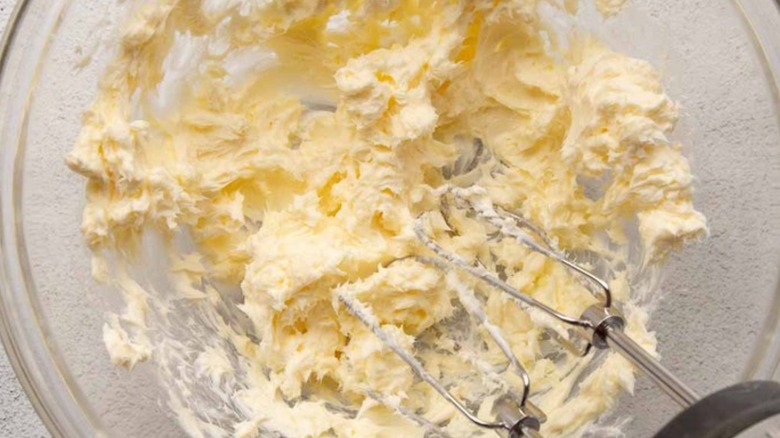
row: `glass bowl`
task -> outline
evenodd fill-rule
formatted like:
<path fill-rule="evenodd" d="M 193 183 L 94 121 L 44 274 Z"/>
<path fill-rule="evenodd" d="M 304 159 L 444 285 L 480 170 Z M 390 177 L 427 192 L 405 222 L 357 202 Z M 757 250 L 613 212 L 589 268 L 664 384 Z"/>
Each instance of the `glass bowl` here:
<path fill-rule="evenodd" d="M 89 254 L 78 231 L 84 194 L 83 181 L 67 169 L 62 158 L 71 148 L 79 129 L 80 115 L 94 96 L 97 79 L 110 55 L 111 30 L 131 2 L 107 2 L 99 0 L 28 0 L 18 3 L 3 41 L 0 74 L 0 335 L 15 370 L 34 407 L 53 436 L 169 437 L 185 435 L 163 402 L 165 395 L 152 366 L 139 366 L 131 373 L 112 367 L 102 342 L 103 311 L 119 306 L 116 296 L 90 279 Z M 647 1 L 632 6 L 626 14 L 603 25 L 598 32 L 612 47 L 649 60 L 663 71 L 669 94 L 683 105 L 684 118 L 678 130 L 686 143 L 697 183 L 697 207 L 708 216 L 712 234 L 707 240 L 674 257 L 666 269 L 662 285 L 664 297 L 653 313 L 651 328 L 656 330 L 664 363 L 702 394 L 742 379 L 776 378 L 780 358 L 778 272 L 780 253 L 780 127 L 777 86 L 780 79 L 780 8 L 774 0 Z M 634 396 L 625 398 L 616 415 L 633 417 L 623 432 L 630 437 L 651 436 L 678 408 L 646 379 L 640 377 Z"/>

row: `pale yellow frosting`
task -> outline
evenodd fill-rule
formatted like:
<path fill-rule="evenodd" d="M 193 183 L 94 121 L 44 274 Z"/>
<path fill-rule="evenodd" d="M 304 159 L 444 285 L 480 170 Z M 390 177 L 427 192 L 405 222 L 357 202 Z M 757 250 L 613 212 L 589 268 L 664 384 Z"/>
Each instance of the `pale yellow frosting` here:
<path fill-rule="evenodd" d="M 445 220 L 438 189 L 445 184 L 481 186 L 493 204 L 519 212 L 543 228 L 563 251 L 598 253 L 614 271 L 610 280 L 618 298 L 626 303 L 631 335 L 653 352 L 656 340 L 646 329 L 646 313 L 629 303 L 628 238 L 634 228 L 642 249 L 641 266 L 658 266 L 673 249 L 706 233 L 705 218 L 692 207 L 692 174 L 680 146 L 669 138 L 678 117 L 678 105 L 664 93 L 660 77 L 649 63 L 614 52 L 595 40 L 579 39 L 562 50 L 538 12 L 540 1 L 263 1 L 155 0 L 136 10 L 127 22 L 67 164 L 88 180 L 82 232 L 94 254 L 94 275 L 121 288 L 128 305 L 126 313 L 110 317 L 103 335 L 114 363 L 129 367 L 153 357 L 164 371 L 175 368 L 176 352 L 199 347 L 163 336 L 175 321 L 169 296 L 141 285 L 125 266 L 137 264 L 143 237 L 153 230 L 170 246 L 171 294 L 215 314 L 223 299 L 236 302 L 248 335 L 216 318 L 203 323 L 212 333 L 185 368 L 213 383 L 213 392 L 238 411 L 217 422 L 206 407 L 181 397 L 171 382 L 171 402 L 188 434 L 253 436 L 275 430 L 290 436 L 423 436 L 426 429 L 398 412 L 415 412 L 455 436 L 483 433 L 412 373 L 411 369 L 343 306 L 339 295 L 359 300 L 394 339 L 418 356 L 459 397 L 475 401 L 481 415 L 488 418 L 496 390 L 475 364 L 491 365 L 510 386 L 519 384 L 494 344 L 468 350 L 473 338 L 454 339 L 447 322 L 460 312 L 451 276 L 410 256 L 431 255 L 414 234 L 415 219 L 425 214 L 428 230 L 447 248 L 491 268 L 502 267 L 511 285 L 560 311 L 577 316 L 597 299 L 564 267 L 512 241 L 488 240 L 489 226 L 456 208 Z M 522 310 L 507 296 L 460 276 L 484 301 L 489 321 L 505 333 L 514 352 L 532 376 L 533 400 L 550 416 L 542 431 L 547 437 L 574 434 L 616 404 L 616 396 L 633 388 L 633 372 L 625 359 L 611 354 L 592 374 L 582 375 L 590 360 L 565 353 L 555 362 L 549 356 L 548 330 L 568 336 L 563 326 Z M 447 181 L 445 176 L 477 140 L 493 155 L 469 174 Z M 616 14 L 623 1 L 598 1 L 604 15 Z M 172 250 L 181 235 L 191 240 L 191 250 Z M 351 415 L 331 409 L 336 400 L 355 408 Z M 224 288 L 240 288 L 240 297 L 220 298 Z M 575 2 L 548 2 L 572 12 Z"/>

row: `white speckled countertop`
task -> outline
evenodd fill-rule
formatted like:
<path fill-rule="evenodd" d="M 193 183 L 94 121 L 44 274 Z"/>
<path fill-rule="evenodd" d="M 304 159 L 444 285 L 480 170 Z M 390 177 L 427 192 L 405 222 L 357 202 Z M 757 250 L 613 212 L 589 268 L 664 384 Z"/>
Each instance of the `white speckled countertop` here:
<path fill-rule="evenodd" d="M 50 435 L 33 409 L 18 381 L 3 349 L 0 347 L 0 438 L 23 437 L 27 438 L 44 437 L 49 437 Z M 17 0 L 0 0 L 0 31 L 5 32 L 7 21 Z"/>

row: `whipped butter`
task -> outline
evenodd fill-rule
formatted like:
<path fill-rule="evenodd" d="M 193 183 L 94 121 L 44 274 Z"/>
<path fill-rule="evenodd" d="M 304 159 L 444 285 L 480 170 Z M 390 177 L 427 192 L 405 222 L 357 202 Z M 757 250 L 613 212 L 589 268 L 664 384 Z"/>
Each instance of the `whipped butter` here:
<path fill-rule="evenodd" d="M 290 437 L 349 436 L 424 437 L 427 425 L 403 414 L 410 411 L 456 436 L 490 435 L 469 423 L 347 310 L 338 298 L 342 293 L 360 301 L 397 341 L 420 356 L 428 369 L 487 417 L 495 395 L 469 356 L 469 339 L 454 339 L 448 323 L 462 311 L 451 276 L 411 257 L 430 254 L 414 234 L 415 219 L 427 212 L 432 233 L 447 248 L 490 267 L 501 266 L 513 286 L 563 312 L 576 316 L 596 300 L 564 267 L 511 241 L 492 242 L 488 226 L 457 209 L 444 221 L 438 189 L 450 183 L 445 174 L 478 141 L 502 172 L 475 171 L 455 183 L 480 186 L 493 204 L 519 212 L 544 229 L 562 251 L 598 253 L 611 270 L 611 284 L 628 315 L 630 335 L 652 352 L 656 346 L 644 310 L 632 304 L 631 277 L 646 267 L 660 266 L 672 251 L 706 233 L 706 220 L 692 205 L 693 177 L 680 145 L 669 137 L 678 118 L 678 104 L 665 94 L 658 72 L 647 62 L 615 52 L 592 38 L 579 38 L 562 47 L 539 12 L 542 3 L 569 14 L 579 6 L 574 1 L 323 1 L 153 0 L 136 8 L 124 26 L 67 164 L 87 180 L 82 230 L 93 255 L 93 275 L 123 292 L 127 310 L 108 319 L 103 335 L 113 363 L 130 368 L 143 361 L 156 361 L 163 374 L 191 372 L 170 381 L 171 407 L 192 436 L 266 436 L 278 431 Z M 551 360 L 545 329 L 561 330 L 526 312 L 500 292 L 459 279 L 477 290 L 490 322 L 501 329 L 532 379 L 532 400 L 549 415 L 541 431 L 548 437 L 577 434 L 614 405 L 619 394 L 633 390 L 634 374 L 626 360 L 611 353 L 591 372 L 592 357 L 582 358 L 563 352 Z M 168 242 L 169 291 L 149 287 L 132 272 L 150 232 Z M 207 334 L 185 342 L 170 335 L 175 324 L 184 323 L 188 305 L 209 316 L 198 323 Z M 493 344 L 473 354 L 511 383 L 518 384 Z M 208 406 L 182 396 L 182 386 L 195 381 L 224 406 Z M 627 248 L 634 234 L 641 247 L 640 268 L 629 269 Z M 245 330 L 224 318 L 223 300 L 234 302 Z M 595 4 L 606 17 L 618 13 L 624 1 L 599 1 Z M 189 242 L 187 250 L 172 244 L 183 235 Z"/>

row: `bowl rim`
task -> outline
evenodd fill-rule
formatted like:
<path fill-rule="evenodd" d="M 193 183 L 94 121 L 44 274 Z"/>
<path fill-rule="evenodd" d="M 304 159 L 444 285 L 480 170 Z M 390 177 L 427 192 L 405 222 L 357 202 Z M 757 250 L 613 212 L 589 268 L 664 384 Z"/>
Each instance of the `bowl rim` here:
<path fill-rule="evenodd" d="M 23 234 L 16 214 L 20 195 L 13 187 L 18 185 L 0 183 L 0 339 L 15 374 L 32 406 L 46 428 L 53 437 L 80 437 L 103 436 L 93 415 L 84 409 L 84 405 L 73 401 L 81 398 L 71 383 L 72 379 L 61 367 L 46 340 L 48 332 L 37 316 L 41 315 L 39 303 L 29 292 L 32 282 L 29 273 Z M 11 13 L 0 44 L 0 88 L 4 87 L 16 66 L 13 61 L 17 41 L 34 2 L 33 0 L 18 0 Z M 13 156 L 0 156 L 0 165 L 3 180 L 15 181 L 20 178 L 16 165 L 24 155 L 23 136 L 17 136 Z M 59 16 L 73 0 L 64 0 L 47 6 L 58 13 L 50 15 L 45 24 L 54 31 L 59 24 Z M 32 77 L 24 78 L 26 83 L 33 84 L 37 81 L 40 65 L 39 60 L 34 60 L 35 72 Z M 13 121 L 24 131 L 26 127 L 27 112 Z M 31 96 L 25 96 L 22 100 L 26 108 Z M 5 132 L 7 119 L 2 119 L 2 131 Z M 44 42 L 42 49 L 47 50 L 48 42 Z M 6 95 L 5 99 L 12 100 L 12 96 Z"/>
<path fill-rule="evenodd" d="M 18 241 L 20 237 L 5 233 L 9 227 L 5 220 L 13 217 L 13 212 L 8 212 L 5 205 L 15 205 L 17 195 L 0 185 L 0 339 L 16 376 L 36 412 L 51 435 L 55 437 L 73 437 L 102 436 L 93 415 L 73 400 L 79 396 L 72 393 L 72 386 L 50 354 L 47 358 L 46 334 L 37 319 L 36 304 L 28 297 L 30 316 L 36 321 L 24 321 L 14 304 L 15 296 L 26 295 L 26 289 L 15 295 L 7 264 L 14 248 L 7 246 L 7 240 Z M 780 126 L 780 37 L 774 29 L 780 29 L 780 0 L 730 0 L 740 13 L 744 26 L 753 39 L 754 48 L 761 59 L 765 75 L 770 81 Z M 771 379 L 780 380 L 780 284 L 777 284 L 770 310 L 760 334 L 756 340 L 742 379 Z M 0 44 L 0 88 L 6 80 L 14 45 L 34 0 L 18 0 L 10 16 Z M 37 338 L 39 347 L 37 351 L 24 341 L 30 338 Z M 73 0 L 64 0 L 61 4 L 67 5 Z M 0 156 L 0 172 L 4 169 Z M 69 399 L 71 403 L 61 403 L 64 399 Z M 13 223 L 10 228 L 17 229 Z"/>
<path fill-rule="evenodd" d="M 780 126 L 780 66 L 780 38 L 777 31 L 780 27 L 780 0 L 767 0 L 763 1 L 747 0 L 733 0 L 742 18 L 746 28 L 750 30 L 755 50 L 763 60 L 762 65 L 766 77 L 770 79 L 770 87 L 773 94 L 774 105 L 778 123 Z M 769 312 L 764 320 L 764 324 L 759 335 L 754 343 L 748 363 L 739 379 L 744 380 L 754 380 L 763 379 L 780 380 L 780 278 L 772 298 Z"/>

